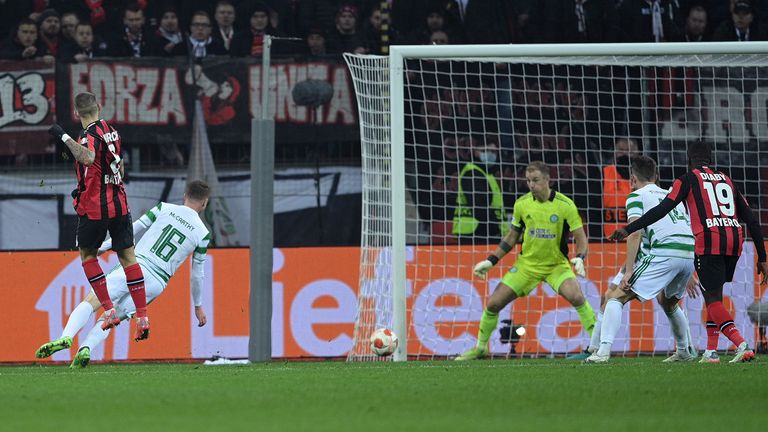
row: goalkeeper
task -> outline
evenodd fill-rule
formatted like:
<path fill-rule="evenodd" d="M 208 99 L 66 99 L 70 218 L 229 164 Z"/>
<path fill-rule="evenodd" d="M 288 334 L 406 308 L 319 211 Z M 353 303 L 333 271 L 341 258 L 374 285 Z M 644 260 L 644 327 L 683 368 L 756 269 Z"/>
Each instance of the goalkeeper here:
<path fill-rule="evenodd" d="M 525 174 L 529 192 L 515 202 L 513 212 L 512 229 L 503 239 L 494 253 L 474 267 L 474 275 L 484 279 L 488 271 L 513 248 L 520 236 L 524 233 L 521 253 L 514 265 L 504 276 L 489 299 L 481 319 L 477 346 L 455 358 L 460 361 L 484 358 L 488 352 L 488 341 L 499 320 L 499 312 L 508 304 L 517 298 L 526 296 L 542 281 L 546 281 L 555 291 L 573 305 L 585 330 L 591 335 L 596 320 L 594 312 L 584 296 L 574 273 L 584 276 L 584 259 L 587 252 L 588 242 L 578 211 L 572 200 L 550 188 L 549 167 L 541 161 L 534 161 L 527 166 Z M 577 247 L 577 255 L 569 262 L 567 245 L 569 232 L 573 234 Z"/>

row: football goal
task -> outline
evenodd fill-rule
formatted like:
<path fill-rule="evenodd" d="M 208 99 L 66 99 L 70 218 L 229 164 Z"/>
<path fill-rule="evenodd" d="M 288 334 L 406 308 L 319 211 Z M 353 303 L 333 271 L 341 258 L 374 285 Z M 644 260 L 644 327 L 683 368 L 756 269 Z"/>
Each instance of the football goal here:
<path fill-rule="evenodd" d="M 590 241 L 585 278 L 577 278 L 585 295 L 597 312 L 602 296 L 624 260 L 625 244 L 604 241 L 613 229 L 626 223 L 625 202 L 629 188 L 628 157 L 641 153 L 653 157 L 659 165 L 659 184 L 666 188 L 687 169 L 686 144 L 701 139 L 713 143 L 718 168 L 730 173 L 755 210 L 768 205 L 768 42 L 743 43 L 450 46 L 392 46 L 388 57 L 345 54 L 356 90 L 362 150 L 363 196 L 359 301 L 350 360 L 375 360 L 368 341 L 375 328 L 393 328 L 400 341 L 394 360 L 446 358 L 474 346 L 484 302 L 514 262 L 519 246 L 494 267 L 486 281 L 473 277 L 472 266 L 493 251 L 510 221 L 515 200 L 527 192 L 524 169 L 534 160 L 549 165 L 552 188 L 574 199 Z M 554 356 L 585 350 L 589 341 L 572 306 L 543 283 L 527 296 L 516 300 L 501 312 L 499 327 L 489 340 L 493 356 Z M 625 354 L 666 352 L 675 348 L 668 321 L 656 301 L 628 305 L 613 350 Z M 747 243 L 734 280 L 723 290 L 738 326 L 752 344 L 756 333 L 746 314 L 747 307 L 765 294 L 754 280 L 754 248 Z M 706 339 L 701 297 L 682 300 L 690 321 L 692 341 L 702 350 Z M 768 212 L 758 210 L 762 221 L 768 223 Z M 720 349 L 729 349 L 726 338 L 721 338 Z"/>

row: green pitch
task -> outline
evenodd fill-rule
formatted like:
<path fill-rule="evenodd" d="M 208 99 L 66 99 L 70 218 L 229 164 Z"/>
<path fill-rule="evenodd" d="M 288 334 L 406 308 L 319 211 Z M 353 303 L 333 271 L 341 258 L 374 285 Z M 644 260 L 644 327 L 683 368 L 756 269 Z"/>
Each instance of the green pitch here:
<path fill-rule="evenodd" d="M 195 364 L 93 365 L 84 370 L 71 370 L 66 366 L 0 367 L 0 430 L 40 430 L 62 432 L 71 430 L 204 431 L 478 431 L 517 430 L 572 431 L 581 430 L 642 431 L 705 430 L 768 431 L 768 365 L 762 357 L 752 364 L 661 364 L 661 358 L 614 359 L 609 365 L 585 365 L 565 360 L 501 360 L 460 363 L 445 361 L 404 363 L 280 362 L 264 365 L 209 367 Z"/>

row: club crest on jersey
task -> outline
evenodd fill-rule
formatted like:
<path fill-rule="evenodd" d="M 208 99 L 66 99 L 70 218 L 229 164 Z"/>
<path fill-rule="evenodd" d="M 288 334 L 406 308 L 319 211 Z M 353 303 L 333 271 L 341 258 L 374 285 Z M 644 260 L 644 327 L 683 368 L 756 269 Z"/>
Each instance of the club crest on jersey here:
<path fill-rule="evenodd" d="M 559 218 L 556 214 L 552 214 L 550 217 L 550 221 L 553 223 L 556 223 L 559 219 Z"/>

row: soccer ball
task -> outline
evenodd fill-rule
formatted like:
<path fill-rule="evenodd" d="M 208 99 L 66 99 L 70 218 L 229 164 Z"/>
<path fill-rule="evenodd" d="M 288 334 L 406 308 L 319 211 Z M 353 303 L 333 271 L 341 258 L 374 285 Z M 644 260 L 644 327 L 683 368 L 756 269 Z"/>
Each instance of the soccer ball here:
<path fill-rule="evenodd" d="M 394 332 L 388 329 L 382 328 L 373 332 L 370 339 L 370 345 L 372 352 L 379 356 L 389 356 L 395 351 L 398 345 L 398 339 Z"/>

